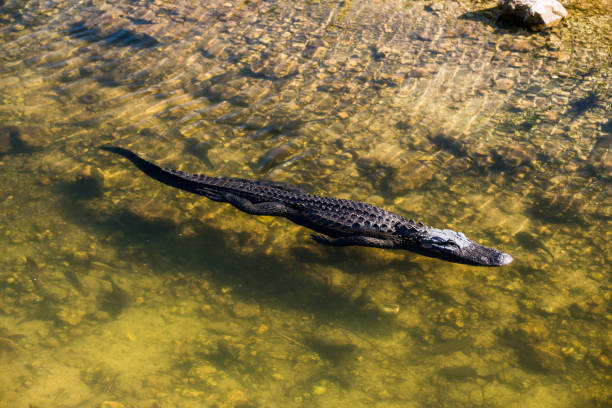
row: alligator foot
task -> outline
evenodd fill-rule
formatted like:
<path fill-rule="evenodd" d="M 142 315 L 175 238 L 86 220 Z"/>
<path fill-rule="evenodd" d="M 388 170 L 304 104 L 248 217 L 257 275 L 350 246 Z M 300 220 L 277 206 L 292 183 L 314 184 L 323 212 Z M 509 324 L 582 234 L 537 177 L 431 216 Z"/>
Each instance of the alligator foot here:
<path fill-rule="evenodd" d="M 334 238 L 322 235 L 311 234 L 312 239 L 321 244 L 333 246 L 365 246 L 381 248 L 393 248 L 397 246 L 393 241 L 365 236 L 351 236 Z"/>
<path fill-rule="evenodd" d="M 223 201 L 229 203 L 238 209 L 249 214 L 255 215 L 278 216 L 285 216 L 293 214 L 294 210 L 279 202 L 271 202 L 253 203 L 249 200 L 230 193 L 224 193 Z"/>

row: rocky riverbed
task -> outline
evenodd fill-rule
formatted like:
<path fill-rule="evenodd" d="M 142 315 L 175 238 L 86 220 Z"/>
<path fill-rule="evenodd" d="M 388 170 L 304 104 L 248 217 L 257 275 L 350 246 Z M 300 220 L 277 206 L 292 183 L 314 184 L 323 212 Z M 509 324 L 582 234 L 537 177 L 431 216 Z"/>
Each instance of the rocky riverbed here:
<path fill-rule="evenodd" d="M 500 23 L 497 2 L 365 1 L 338 2 L 180 1 L 171 2 L 3 2 L 0 15 L 0 293 L 0 407 L 127 407 L 392 406 L 403 407 L 540 406 L 601 407 L 610 401 L 612 338 L 609 334 L 612 288 L 609 275 L 611 230 L 610 72 L 612 10 L 605 1 L 565 3 L 570 18 L 538 34 Z M 165 166 L 209 174 L 290 182 L 314 193 L 366 201 L 435 226 L 451 228 L 515 256 L 509 268 L 485 269 L 449 264 L 408 253 L 362 248 L 325 248 L 313 243 L 306 230 L 281 219 L 248 216 L 235 209 L 156 184 L 120 161 L 99 152 L 95 147 L 110 142 L 135 150 Z"/>

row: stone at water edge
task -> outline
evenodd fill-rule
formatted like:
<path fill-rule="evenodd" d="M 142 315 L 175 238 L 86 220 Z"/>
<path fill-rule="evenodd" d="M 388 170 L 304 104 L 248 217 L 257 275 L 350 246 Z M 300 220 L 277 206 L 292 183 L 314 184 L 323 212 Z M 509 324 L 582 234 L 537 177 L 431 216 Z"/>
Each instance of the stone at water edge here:
<path fill-rule="evenodd" d="M 539 30 L 553 26 L 560 22 L 563 18 L 567 17 L 568 13 L 561 3 L 556 0 L 500 0 L 499 4 L 502 10 L 502 15 L 506 18 L 528 26 L 533 30 Z"/>

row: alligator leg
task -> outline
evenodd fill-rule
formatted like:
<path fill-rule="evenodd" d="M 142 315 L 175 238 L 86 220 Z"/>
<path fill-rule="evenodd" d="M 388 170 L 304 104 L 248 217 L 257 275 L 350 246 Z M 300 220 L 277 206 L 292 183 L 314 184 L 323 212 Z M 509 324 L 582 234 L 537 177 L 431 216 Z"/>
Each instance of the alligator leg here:
<path fill-rule="evenodd" d="M 227 202 L 226 198 L 225 197 L 226 193 L 222 191 L 216 190 L 212 188 L 200 187 L 195 190 L 196 193 L 200 195 L 204 196 L 214 201 L 221 202 Z"/>
<path fill-rule="evenodd" d="M 225 193 L 222 201 L 228 202 L 238 209 L 249 214 L 256 215 L 279 216 L 285 216 L 293 214 L 294 210 L 279 202 L 271 202 L 253 203 L 249 200 L 230 193 Z"/>
<path fill-rule="evenodd" d="M 388 240 L 365 236 L 352 236 L 332 238 L 327 236 L 311 234 L 312 239 L 321 244 L 335 246 L 364 246 L 382 248 L 394 248 L 395 244 L 392 240 Z"/>

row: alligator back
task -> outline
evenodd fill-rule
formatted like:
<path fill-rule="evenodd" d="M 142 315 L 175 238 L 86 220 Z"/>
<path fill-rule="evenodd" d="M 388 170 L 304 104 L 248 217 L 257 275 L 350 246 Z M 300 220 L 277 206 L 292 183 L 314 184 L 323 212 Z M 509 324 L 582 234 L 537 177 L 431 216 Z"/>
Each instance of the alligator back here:
<path fill-rule="evenodd" d="M 192 182 L 201 187 L 188 190 L 195 193 L 205 195 L 200 192 L 202 188 L 219 190 L 245 198 L 253 203 L 272 202 L 278 202 L 299 211 L 300 217 L 289 217 L 293 222 L 334 236 L 367 232 L 372 236 L 384 236 L 396 232 L 398 226 L 408 226 L 413 228 L 416 224 L 401 216 L 369 204 L 350 200 L 324 197 L 307 193 L 301 189 L 282 183 L 263 181 L 254 181 L 237 178 L 211 177 L 203 175 L 191 174 L 169 169 L 162 170 L 179 178 L 181 183 Z"/>
<path fill-rule="evenodd" d="M 417 224 L 401 216 L 366 203 L 349 200 L 324 197 L 310 194 L 299 188 L 282 183 L 266 181 L 255 181 L 238 178 L 212 177 L 204 175 L 187 173 L 171 169 L 164 169 L 126 149 L 113 146 L 105 146 L 100 148 L 120 155 L 129 160 L 147 175 L 165 184 L 193 193 L 206 196 L 208 191 L 213 190 L 232 194 L 246 199 L 253 203 L 278 202 L 298 211 L 298 217 L 287 217 L 296 223 L 335 236 L 347 234 L 366 233 L 372 236 L 383 236 L 394 233 L 401 226 L 414 229 Z M 426 228 L 423 224 L 419 224 L 421 228 Z"/>

